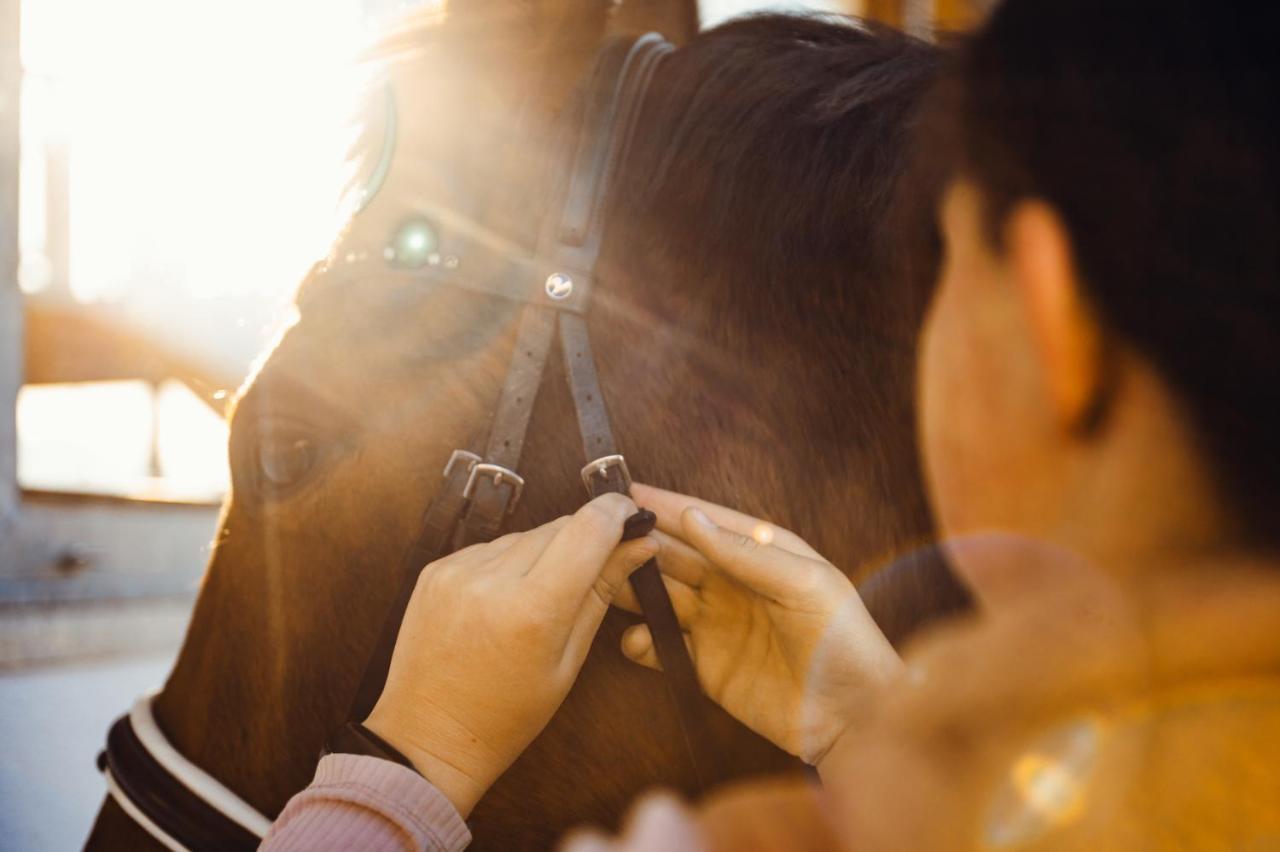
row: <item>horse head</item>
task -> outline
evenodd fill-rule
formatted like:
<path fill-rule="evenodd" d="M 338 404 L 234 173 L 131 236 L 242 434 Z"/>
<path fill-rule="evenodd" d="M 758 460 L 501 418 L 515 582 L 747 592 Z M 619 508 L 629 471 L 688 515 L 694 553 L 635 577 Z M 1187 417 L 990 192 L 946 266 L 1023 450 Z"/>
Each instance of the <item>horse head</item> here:
<path fill-rule="evenodd" d="M 377 61 L 395 99 L 394 154 L 388 158 L 386 89 L 373 90 L 358 152 L 378 182 L 335 246 L 298 289 L 295 316 L 240 391 L 231 418 L 232 487 L 185 644 L 154 710 L 176 748 L 264 813 L 273 814 L 310 779 L 323 740 L 340 724 L 401 578 L 398 570 L 453 450 L 470 446 L 489 421 L 512 352 L 520 306 L 497 296 L 359 273 L 421 244 L 403 228 L 428 209 L 459 217 L 494 244 L 531 252 L 551 189 L 548 171 L 573 91 L 607 34 L 657 29 L 686 44 L 662 62 L 646 97 L 633 146 L 606 199 L 609 225 L 589 320 L 602 382 L 618 436 L 638 479 L 727 503 L 795 530 L 855 578 L 869 575 L 928 537 L 930 527 L 915 454 L 912 395 L 915 342 L 930 289 L 937 249 L 929 222 L 934 188 L 908 170 L 911 130 L 939 63 L 935 48 L 890 31 L 823 18 L 751 17 L 696 36 L 692 2 L 605 4 L 573 0 L 515 4 L 477 1 L 413 19 L 385 41 Z M 583 820 L 614 825 L 630 799 L 652 783 L 690 791 L 675 713 L 656 674 L 624 661 L 617 643 L 631 616 L 611 612 L 577 683 L 558 715 L 472 814 L 477 846 L 540 847 Z M 571 511 L 581 503 L 581 454 L 568 386 L 557 370 L 548 370 L 534 408 L 521 471 L 529 484 L 507 528 L 523 529 Z M 726 778 L 796 768 L 796 762 L 720 713 L 714 721 Z M 108 801 L 90 845 L 138 841 Z"/>

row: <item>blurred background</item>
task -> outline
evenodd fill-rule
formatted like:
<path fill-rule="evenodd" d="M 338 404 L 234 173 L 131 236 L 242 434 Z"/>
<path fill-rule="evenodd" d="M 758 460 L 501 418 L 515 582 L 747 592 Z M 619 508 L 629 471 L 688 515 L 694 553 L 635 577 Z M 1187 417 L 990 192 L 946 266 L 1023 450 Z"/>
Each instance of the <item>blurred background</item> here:
<path fill-rule="evenodd" d="M 339 195 L 349 180 L 343 160 L 354 133 L 349 118 L 363 87 L 354 59 L 395 17 L 431 0 L 115 0 L 0 0 L 0 754 L 0 846 L 11 850 L 79 847 L 104 790 L 92 763 L 108 725 L 141 691 L 162 681 L 181 640 L 228 482 L 224 406 L 287 316 L 292 288 L 335 233 Z M 701 0 L 704 27 L 753 9 L 802 7 L 875 17 L 924 35 L 966 27 L 979 18 L 983 0 L 832 0 L 804 3 Z"/>

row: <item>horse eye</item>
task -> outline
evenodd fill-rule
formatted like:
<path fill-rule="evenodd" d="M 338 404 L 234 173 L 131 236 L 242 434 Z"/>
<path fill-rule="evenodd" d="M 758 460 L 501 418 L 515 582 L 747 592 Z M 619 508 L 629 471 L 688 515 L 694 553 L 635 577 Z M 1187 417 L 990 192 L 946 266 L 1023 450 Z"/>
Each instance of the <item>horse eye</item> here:
<path fill-rule="evenodd" d="M 294 436 L 272 436 L 262 440 L 257 449 L 257 467 L 263 482 L 273 488 L 278 489 L 294 485 L 301 481 L 310 471 L 314 465 L 317 455 L 314 443 L 310 439 Z"/>

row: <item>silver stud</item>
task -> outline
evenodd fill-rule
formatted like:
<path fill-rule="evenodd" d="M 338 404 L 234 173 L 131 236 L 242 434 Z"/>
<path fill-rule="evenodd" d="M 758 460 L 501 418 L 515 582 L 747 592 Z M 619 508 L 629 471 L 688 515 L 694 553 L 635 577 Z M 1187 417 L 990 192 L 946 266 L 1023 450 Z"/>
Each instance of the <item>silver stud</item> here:
<path fill-rule="evenodd" d="M 572 293 L 574 285 L 572 278 L 566 274 L 557 272 L 552 274 L 546 279 L 545 286 L 545 290 L 547 294 L 551 299 L 559 301 L 568 298 Z"/>
<path fill-rule="evenodd" d="M 459 267 L 460 262 L 458 257 L 450 255 L 444 258 L 443 265 L 448 269 L 453 270 Z"/>
<path fill-rule="evenodd" d="M 426 260 L 428 265 L 433 266 L 439 265 L 440 261 L 440 255 L 433 252 L 427 256 Z"/>
<path fill-rule="evenodd" d="M 386 246 L 383 250 L 383 258 L 388 261 L 394 260 L 396 256 L 396 252 L 394 246 Z"/>

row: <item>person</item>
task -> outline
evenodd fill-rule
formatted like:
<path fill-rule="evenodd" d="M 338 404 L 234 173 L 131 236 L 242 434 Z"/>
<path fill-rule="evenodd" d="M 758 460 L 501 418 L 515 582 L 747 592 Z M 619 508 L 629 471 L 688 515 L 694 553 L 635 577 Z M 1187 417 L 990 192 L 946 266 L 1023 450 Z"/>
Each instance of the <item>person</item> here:
<path fill-rule="evenodd" d="M 322 758 L 315 782 L 284 809 L 263 847 L 462 848 L 468 809 L 538 731 L 567 692 L 606 604 L 634 607 L 624 583 L 628 570 L 657 550 L 705 692 L 745 724 L 816 767 L 822 783 L 764 781 L 693 806 L 661 798 L 640 805 L 619 839 L 589 832 L 568 841 L 572 849 L 1094 849 L 1280 848 L 1280 509 L 1280 241 L 1280 110 L 1273 39 L 1280 12 L 1266 4 L 1075 0 L 1006 0 L 966 47 L 941 99 L 932 135 L 954 147 L 953 178 L 939 212 L 947 253 L 920 350 L 921 437 L 929 491 L 950 560 L 982 606 L 979 617 L 935 631 L 898 656 L 878 632 L 846 578 L 795 534 L 722 507 L 645 486 L 591 503 L 574 517 L 455 554 L 425 569 L 406 617 L 385 691 L 366 726 L 410 760 L 421 775 L 387 761 L 337 754 Z M 652 537 L 617 547 L 623 522 L 639 503 L 658 513 Z M 626 633 L 622 652 L 642 665 L 656 665 L 646 627 Z"/>

